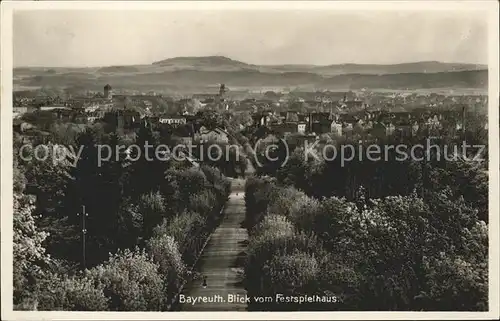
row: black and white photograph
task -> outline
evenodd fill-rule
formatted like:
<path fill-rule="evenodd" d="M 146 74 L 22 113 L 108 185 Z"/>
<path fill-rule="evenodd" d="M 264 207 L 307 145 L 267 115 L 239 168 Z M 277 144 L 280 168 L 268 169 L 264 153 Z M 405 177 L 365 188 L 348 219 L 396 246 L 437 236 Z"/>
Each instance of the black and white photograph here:
<path fill-rule="evenodd" d="M 7 1 L 2 4 L 1 182 L 2 320 L 105 319 L 110 315 L 91 312 L 113 312 L 114 318 L 147 318 L 256 319 L 299 318 L 421 319 L 428 312 L 435 319 L 499 318 L 499 185 L 498 1 L 333 2 L 274 1 L 151 1 Z"/>

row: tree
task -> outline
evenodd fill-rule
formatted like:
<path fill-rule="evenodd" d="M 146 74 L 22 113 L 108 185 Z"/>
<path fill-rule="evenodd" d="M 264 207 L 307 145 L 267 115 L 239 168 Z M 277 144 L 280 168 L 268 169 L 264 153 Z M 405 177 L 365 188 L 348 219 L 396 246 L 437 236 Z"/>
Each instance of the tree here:
<path fill-rule="evenodd" d="M 274 257 L 264 271 L 265 277 L 269 282 L 270 291 L 274 294 L 280 294 L 294 296 L 298 296 L 306 294 L 313 295 L 317 295 L 314 291 L 314 282 L 317 277 L 320 270 L 319 264 L 316 258 L 312 255 L 300 252 L 296 252 L 292 254 Z M 279 306 L 279 310 L 306 310 L 310 303 L 300 304 L 294 302 L 290 303 L 285 303 L 283 307 L 275 304 L 275 308 Z"/>
<path fill-rule="evenodd" d="M 114 150 L 109 160 L 99 163 L 100 157 L 105 156 L 99 154 L 97 137 L 95 131 L 89 129 L 78 137 L 77 142 L 83 149 L 76 165 L 71 172 L 73 179 L 69 191 L 65 208 L 70 222 L 75 226 L 80 227 L 82 218 L 75 214 L 82 212 L 84 205 L 87 214 L 86 223 L 88 252 L 93 254 L 86 258 L 90 267 L 105 260 L 110 252 L 114 252 L 119 248 L 135 247 L 137 240 L 137 225 L 142 224 L 137 222 L 141 220 L 125 194 L 125 188 L 128 184 L 128 174 L 121 155 L 117 156 Z M 113 147 L 117 145 L 117 136 L 111 136 L 109 141 L 106 141 L 107 145 Z M 75 251 L 76 255 L 81 251 Z"/>
<path fill-rule="evenodd" d="M 42 282 L 41 290 L 38 299 L 38 310 L 49 311 L 59 310 L 70 311 L 103 311 L 108 310 L 109 299 L 104 294 L 102 285 L 95 286 L 93 280 L 86 276 L 74 276 L 60 275 L 51 273 L 47 273 Z"/>
<path fill-rule="evenodd" d="M 43 267 L 48 263 L 50 259 L 42 245 L 48 234 L 40 231 L 39 231 L 35 223 L 35 219 L 32 214 L 34 210 L 34 198 L 31 196 L 25 196 L 18 193 L 14 193 L 13 222 L 13 267 L 14 281 L 13 285 L 14 291 L 14 305 L 23 306 L 33 310 L 36 299 L 36 295 L 40 282 L 43 278 Z"/>
<path fill-rule="evenodd" d="M 125 250 L 110 256 L 109 261 L 94 268 L 88 272 L 89 277 L 93 279 L 98 286 L 103 286 L 105 296 L 110 298 L 110 310 L 115 311 L 160 311 L 167 304 L 164 300 L 165 287 L 163 278 L 159 272 L 159 266 L 155 264 L 146 252 L 137 250 L 133 251 Z"/>
<path fill-rule="evenodd" d="M 199 119 L 199 123 L 204 126 L 208 129 L 213 129 L 217 127 L 221 127 L 223 124 L 223 120 L 222 115 L 218 112 L 214 110 L 201 110 L 196 113 L 197 119 Z"/>
<path fill-rule="evenodd" d="M 161 223 L 168 213 L 166 213 L 165 199 L 161 193 L 158 191 L 142 195 L 139 199 L 138 211 L 142 215 L 143 219 L 143 229 L 142 231 L 143 237 L 148 238 L 152 236 L 153 228 Z"/>
<path fill-rule="evenodd" d="M 206 224 L 206 219 L 201 216 L 200 214 L 191 212 L 184 212 L 177 215 L 169 221 L 165 220 L 161 225 L 157 226 L 154 230 L 155 237 L 162 237 L 163 235 L 167 235 L 173 237 L 177 244 L 178 249 L 182 256 L 184 262 L 188 265 L 194 263 L 195 260 L 198 254 L 198 248 L 197 247 L 204 235 L 202 232 Z"/>
<path fill-rule="evenodd" d="M 158 145 L 158 137 L 153 132 L 151 128 L 142 126 L 139 130 L 135 144 L 139 147 L 138 151 L 134 150 L 130 157 L 132 159 L 131 166 L 130 189 L 128 193 L 134 200 L 144 194 L 158 189 L 164 178 L 163 174 L 166 169 L 165 163 L 156 157 L 155 150 Z"/>
<path fill-rule="evenodd" d="M 182 259 L 182 257 L 178 249 L 177 243 L 172 236 L 164 235 L 151 238 L 148 242 L 148 249 L 154 261 L 158 264 L 160 273 L 161 273 L 167 284 L 168 294 L 168 300 L 171 300 L 180 288 L 186 275 L 186 268 Z"/>

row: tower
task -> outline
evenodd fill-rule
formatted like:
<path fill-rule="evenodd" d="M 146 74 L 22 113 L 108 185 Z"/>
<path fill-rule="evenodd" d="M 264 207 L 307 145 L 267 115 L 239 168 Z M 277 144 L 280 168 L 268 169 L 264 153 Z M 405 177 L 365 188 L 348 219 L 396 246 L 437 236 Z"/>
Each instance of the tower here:
<path fill-rule="evenodd" d="M 221 84 L 219 90 L 219 92 L 217 98 L 218 101 L 221 102 L 225 101 L 225 95 L 227 91 L 227 87 L 226 89 L 225 84 Z"/>
<path fill-rule="evenodd" d="M 218 106 L 219 109 L 225 109 L 225 106 L 222 104 L 225 100 L 224 95 L 225 97 L 226 89 L 225 84 L 221 84 L 219 88 L 219 92 L 217 96 L 215 97 L 215 101 Z"/>
<path fill-rule="evenodd" d="M 112 99 L 113 94 L 112 91 L 112 87 L 108 84 L 107 83 L 104 87 L 104 97 L 107 99 Z"/>
<path fill-rule="evenodd" d="M 221 97 L 221 101 L 222 100 L 226 92 L 226 89 L 225 84 L 221 84 L 219 90 L 219 96 Z"/>

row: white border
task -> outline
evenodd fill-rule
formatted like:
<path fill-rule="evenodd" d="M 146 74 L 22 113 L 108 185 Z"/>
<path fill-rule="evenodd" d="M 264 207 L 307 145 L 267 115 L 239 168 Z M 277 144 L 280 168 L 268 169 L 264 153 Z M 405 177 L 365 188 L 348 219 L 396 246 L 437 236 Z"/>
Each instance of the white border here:
<path fill-rule="evenodd" d="M 1 138 L 0 142 L 1 154 L 1 243 L 2 247 L 1 258 L 1 316 L 3 320 L 30 320 L 61 319 L 82 320 L 93 319 L 120 320 L 149 319 L 154 320 L 173 319 L 196 320 L 194 319 L 221 320 L 239 319 L 243 320 L 260 319 L 270 320 L 285 319 L 316 319 L 320 320 L 347 319 L 399 320 L 404 319 L 498 319 L 499 315 L 499 197 L 499 104 L 499 47 L 499 14 L 497 1 L 479 1 L 358 1 L 354 2 L 300 1 L 289 2 L 281 1 L 245 1 L 231 2 L 219 1 L 215 2 L 201 1 L 197 2 L 175 1 L 168 2 L 152 1 L 104 1 L 100 2 L 90 1 L 24 1 L 20 2 L 8 1 L 1 2 L 1 95 L 0 120 Z M 12 296 L 12 154 L 12 70 L 13 63 L 12 40 L 12 10 L 44 10 L 51 9 L 82 10 L 117 10 L 122 10 L 268 10 L 272 9 L 289 10 L 319 10 L 396 11 L 440 11 L 464 11 L 479 10 L 488 12 L 489 26 L 489 158 L 489 204 L 490 208 L 489 231 L 489 312 L 237 312 L 62 312 L 35 312 L 13 311 Z"/>

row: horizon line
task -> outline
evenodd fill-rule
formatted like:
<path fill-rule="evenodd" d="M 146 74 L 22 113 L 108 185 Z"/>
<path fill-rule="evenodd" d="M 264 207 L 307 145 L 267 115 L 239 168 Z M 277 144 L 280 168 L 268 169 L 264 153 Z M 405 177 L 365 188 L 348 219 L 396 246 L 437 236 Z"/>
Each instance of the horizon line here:
<path fill-rule="evenodd" d="M 358 65 L 389 66 L 409 64 L 426 63 L 456 64 L 482 66 L 488 68 L 488 63 L 450 61 L 428 60 L 424 60 L 390 63 L 364 63 L 348 62 L 325 64 L 295 63 L 291 63 L 275 64 L 277 63 L 263 64 L 249 63 L 241 60 L 222 55 L 204 55 L 202 56 L 178 56 L 161 59 L 150 63 L 140 63 L 109 65 L 97 65 L 89 66 L 83 65 L 79 66 L 75 65 L 71 66 L 68 65 L 64 66 L 30 66 L 26 65 L 22 66 L 13 66 L 13 69 L 20 68 L 93 68 L 116 67 L 148 66 L 152 66 L 156 63 L 161 61 L 182 58 L 224 58 L 251 66 L 273 67 L 274 66 L 300 66 L 323 67 L 347 65 Z"/>

